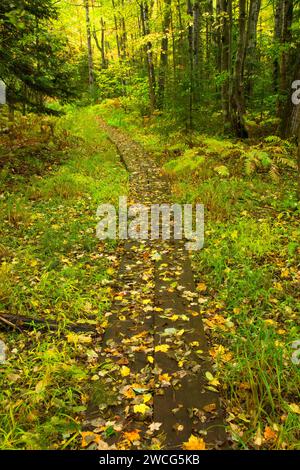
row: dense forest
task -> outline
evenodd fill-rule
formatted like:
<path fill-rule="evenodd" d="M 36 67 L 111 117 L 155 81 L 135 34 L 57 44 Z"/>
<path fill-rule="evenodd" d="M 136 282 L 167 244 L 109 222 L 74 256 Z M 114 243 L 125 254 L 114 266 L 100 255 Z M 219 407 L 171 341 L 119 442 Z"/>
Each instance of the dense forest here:
<path fill-rule="evenodd" d="M 300 261 L 300 0 L 1 0 L 0 11 L 0 364 L 1 379 L 0 449 L 187 449 L 300 449 L 299 357 Z M 180 244 L 124 243 L 119 240 L 98 240 L 96 236 L 96 210 L 100 203 L 117 205 L 121 195 L 134 202 L 168 202 L 205 205 L 205 248 L 182 259 Z M 180 397 L 181 387 L 191 397 L 203 394 L 202 401 Z"/>
<path fill-rule="evenodd" d="M 1 75 L 8 88 L 8 101 L 11 111 L 15 106 L 42 111 L 47 97 L 66 100 L 84 95 L 89 99 L 100 101 L 107 98 L 121 97 L 122 105 L 128 110 L 134 109 L 145 115 L 155 112 L 168 115 L 176 124 L 189 130 L 208 127 L 208 121 L 200 117 L 204 109 L 210 124 L 237 137 L 248 138 L 247 120 L 256 122 L 271 116 L 281 120 L 280 131 L 284 137 L 295 133 L 297 122 L 296 111 L 292 113 L 291 101 L 292 83 L 299 77 L 299 6 L 297 1 L 218 1 L 174 2 L 170 1 L 134 2 L 117 1 L 56 2 L 46 1 L 3 3 L 1 10 Z"/>

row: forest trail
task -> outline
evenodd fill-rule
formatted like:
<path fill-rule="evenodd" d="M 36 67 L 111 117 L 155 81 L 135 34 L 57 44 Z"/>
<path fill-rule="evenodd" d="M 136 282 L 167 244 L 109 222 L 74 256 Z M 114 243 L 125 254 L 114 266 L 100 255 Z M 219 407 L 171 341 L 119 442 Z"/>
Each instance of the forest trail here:
<path fill-rule="evenodd" d="M 226 438 L 218 394 L 208 388 L 212 384 L 207 377 L 212 377 L 206 372 L 211 372 L 207 343 L 199 310 L 199 294 L 196 289 L 188 254 L 183 241 L 138 241 L 126 240 L 115 290 L 115 300 L 110 312 L 109 325 L 104 338 L 103 362 L 110 362 L 109 371 L 103 373 L 104 389 L 100 394 L 109 397 L 109 406 L 104 405 L 99 415 L 99 402 L 90 404 L 86 428 L 92 430 L 102 424 L 104 413 L 106 421 L 117 422 L 122 432 L 123 442 L 113 436 L 107 440 L 110 446 L 115 444 L 119 448 L 133 447 L 141 449 L 154 448 L 175 449 L 185 447 L 191 436 L 195 436 L 192 449 L 226 447 Z M 153 158 L 121 131 L 109 126 L 101 120 L 100 125 L 117 148 L 120 155 L 130 174 L 130 185 L 129 202 L 148 204 L 167 203 L 170 196 L 170 187 Z"/>

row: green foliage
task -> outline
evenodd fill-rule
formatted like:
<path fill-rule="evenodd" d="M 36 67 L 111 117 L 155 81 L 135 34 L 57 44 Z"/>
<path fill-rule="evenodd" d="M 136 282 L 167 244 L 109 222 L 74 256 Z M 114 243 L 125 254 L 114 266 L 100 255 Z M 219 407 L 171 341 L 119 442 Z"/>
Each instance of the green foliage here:
<path fill-rule="evenodd" d="M 88 337 L 69 336 L 68 322 L 86 322 L 101 328 L 106 323 L 103 314 L 111 303 L 110 279 L 114 270 L 108 258 L 116 259 L 115 244 L 100 244 L 95 236 L 96 220 L 96 209 L 101 202 L 116 202 L 121 194 L 126 194 L 127 176 L 113 147 L 99 129 L 96 119 L 97 114 L 94 109 L 69 110 L 56 124 L 56 139 L 45 153 L 38 128 L 25 128 L 15 141 L 15 147 L 2 145 L 2 153 L 9 152 L 10 156 L 2 171 L 1 180 L 2 189 L 0 226 L 2 235 L 0 250 L 0 311 L 17 315 L 21 314 L 47 320 L 52 319 L 58 323 L 58 333 L 32 332 L 6 334 L 4 340 L 8 347 L 7 363 L 1 366 L 1 384 L 0 449 L 54 449 L 77 448 L 80 436 L 81 424 L 86 407 L 91 379 L 102 365 L 90 359 L 95 353 L 91 348 Z M 26 172 L 19 163 L 20 154 L 13 155 L 21 144 L 25 158 Z M 25 142 L 30 142 L 31 147 L 27 148 Z M 32 147 L 33 138 L 37 144 Z M 61 148 L 63 135 L 63 155 Z"/>
<path fill-rule="evenodd" d="M 63 100 L 69 99 L 75 96 L 75 91 L 72 79 L 73 70 L 67 48 L 66 40 L 60 35 L 50 30 L 49 24 L 57 18 L 57 8 L 52 0 L 36 0 L 30 3 L 19 0 L 8 1 L 4 0 L 0 7 L 0 29 L 1 33 L 0 48 L 1 63 L 0 68 L 0 77 L 7 85 L 7 98 L 11 106 L 21 102 L 32 110 L 52 113 L 51 109 L 45 108 L 44 97 L 59 98 Z"/>

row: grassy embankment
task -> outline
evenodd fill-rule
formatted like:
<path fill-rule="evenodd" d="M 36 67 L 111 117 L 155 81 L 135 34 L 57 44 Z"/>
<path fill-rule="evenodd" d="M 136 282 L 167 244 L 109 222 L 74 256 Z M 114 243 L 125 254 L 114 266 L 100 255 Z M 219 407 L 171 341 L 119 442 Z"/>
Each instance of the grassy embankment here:
<path fill-rule="evenodd" d="M 83 109 L 79 111 L 71 111 L 64 117 L 56 121 L 55 137 L 51 138 L 51 128 L 46 125 L 41 127 L 39 118 L 32 116 L 26 118 L 18 117 L 12 134 L 1 136 L 0 209 L 1 242 L 0 247 L 0 312 L 54 320 L 60 325 L 57 333 L 39 331 L 6 333 L 1 330 L 0 337 L 7 345 L 7 363 L 0 365 L 0 397 L 1 405 L 0 428 L 0 449 L 53 449 L 76 448 L 80 439 L 80 428 L 89 393 L 89 388 L 100 366 L 90 335 L 70 333 L 67 327 L 68 322 L 89 322 L 101 331 L 107 325 L 104 313 L 109 307 L 111 296 L 110 282 L 118 262 L 114 243 L 100 244 L 95 236 L 96 208 L 102 202 L 117 202 L 119 196 L 127 193 L 127 176 L 112 146 L 98 127 L 93 109 Z"/>

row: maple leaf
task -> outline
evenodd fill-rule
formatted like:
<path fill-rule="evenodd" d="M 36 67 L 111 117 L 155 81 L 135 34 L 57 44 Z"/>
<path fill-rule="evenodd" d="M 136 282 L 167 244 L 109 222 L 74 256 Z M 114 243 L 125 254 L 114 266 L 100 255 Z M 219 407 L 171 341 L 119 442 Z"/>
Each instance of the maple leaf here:
<path fill-rule="evenodd" d="M 124 437 L 130 441 L 131 442 L 132 442 L 136 441 L 140 439 L 140 430 L 132 430 L 134 431 L 126 432 L 124 433 Z"/>
<path fill-rule="evenodd" d="M 189 440 L 188 441 L 183 443 L 183 449 L 186 450 L 205 450 L 206 448 L 205 442 L 204 442 L 203 438 L 200 438 L 192 434 L 189 438 Z"/>
<path fill-rule="evenodd" d="M 159 430 L 162 424 L 163 423 L 157 422 L 153 422 L 149 427 L 149 431 L 152 433 Z"/>

